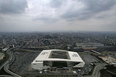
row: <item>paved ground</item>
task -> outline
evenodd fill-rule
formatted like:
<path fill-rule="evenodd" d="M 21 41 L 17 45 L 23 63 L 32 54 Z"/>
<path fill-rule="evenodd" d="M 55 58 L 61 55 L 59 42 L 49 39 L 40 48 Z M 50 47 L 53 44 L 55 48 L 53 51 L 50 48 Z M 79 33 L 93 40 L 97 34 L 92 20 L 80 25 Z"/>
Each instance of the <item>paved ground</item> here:
<path fill-rule="evenodd" d="M 19 54 L 14 53 L 15 57 L 15 60 L 11 66 L 10 65 L 10 70 L 16 73 L 20 74 L 26 66 L 30 64 L 36 57 L 38 54 L 39 53 L 33 52 L 18 52 Z"/>
<path fill-rule="evenodd" d="M 81 58 L 83 59 L 85 63 L 98 62 L 98 59 L 95 57 L 89 54 L 84 53 L 86 54 L 80 53 Z"/>
<path fill-rule="evenodd" d="M 100 70 L 104 68 L 106 64 L 104 63 L 97 63 L 99 64 L 95 64 L 97 65 L 94 70 L 92 75 L 90 76 L 83 76 L 86 77 L 100 77 Z"/>

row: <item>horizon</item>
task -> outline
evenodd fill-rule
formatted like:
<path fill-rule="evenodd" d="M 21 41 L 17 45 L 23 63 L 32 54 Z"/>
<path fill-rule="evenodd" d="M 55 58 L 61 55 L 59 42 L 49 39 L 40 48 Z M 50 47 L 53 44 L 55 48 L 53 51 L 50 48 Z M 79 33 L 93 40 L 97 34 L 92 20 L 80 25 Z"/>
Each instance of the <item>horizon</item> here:
<path fill-rule="evenodd" d="M 44 32 L 40 31 L 34 31 L 30 32 L 28 31 L 26 32 L 0 32 L 1 33 L 116 33 L 116 31 L 76 31 L 78 32 L 74 31 L 42 31 Z"/>

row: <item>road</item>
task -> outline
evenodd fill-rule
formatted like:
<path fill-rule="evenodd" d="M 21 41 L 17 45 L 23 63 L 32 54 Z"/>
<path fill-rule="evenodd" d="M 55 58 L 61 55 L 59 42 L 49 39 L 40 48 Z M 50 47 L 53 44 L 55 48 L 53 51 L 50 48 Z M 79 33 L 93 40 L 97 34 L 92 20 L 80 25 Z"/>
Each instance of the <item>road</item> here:
<path fill-rule="evenodd" d="M 99 63 L 95 64 L 97 65 L 94 69 L 94 70 L 91 76 L 83 76 L 86 77 L 100 77 L 100 70 L 104 68 L 106 64 L 104 63 Z"/>
<path fill-rule="evenodd" d="M 9 70 L 9 64 L 7 64 L 4 66 L 4 70 L 8 73 L 16 77 L 22 77 L 18 75 Z"/>
<path fill-rule="evenodd" d="M 9 60 L 5 61 L 5 63 L 1 65 L 0 70 L 10 61 L 7 61 Z"/>
<path fill-rule="evenodd" d="M 10 58 L 2 64 L 0 68 L 0 71 L 10 60 Z M 8 53 L 10 50 L 10 49 L 6 51 L 7 53 L 8 55 Z"/>
<path fill-rule="evenodd" d="M 22 77 L 18 75 L 9 70 L 10 63 L 11 65 L 14 60 L 14 56 L 12 52 L 10 50 L 13 48 L 10 49 L 6 51 L 9 56 L 9 58 L 5 64 L 4 65 L 4 71 L 12 75 L 14 76 L 12 77 Z M 6 77 L 4 76 L 8 77 L 8 75 L 3 76 Z M 10 77 L 11 77 L 11 76 L 10 75 Z"/>

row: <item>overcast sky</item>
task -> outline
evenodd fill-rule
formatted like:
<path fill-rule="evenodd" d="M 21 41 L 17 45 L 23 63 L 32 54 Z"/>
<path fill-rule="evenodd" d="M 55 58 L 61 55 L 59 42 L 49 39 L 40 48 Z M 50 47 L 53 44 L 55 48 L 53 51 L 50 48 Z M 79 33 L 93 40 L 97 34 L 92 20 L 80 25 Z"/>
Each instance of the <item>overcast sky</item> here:
<path fill-rule="evenodd" d="M 57 31 L 97 31 L 116 31 L 116 0 L 0 0 L 0 32 L 35 32 L 39 31 L 39 32 Z"/>

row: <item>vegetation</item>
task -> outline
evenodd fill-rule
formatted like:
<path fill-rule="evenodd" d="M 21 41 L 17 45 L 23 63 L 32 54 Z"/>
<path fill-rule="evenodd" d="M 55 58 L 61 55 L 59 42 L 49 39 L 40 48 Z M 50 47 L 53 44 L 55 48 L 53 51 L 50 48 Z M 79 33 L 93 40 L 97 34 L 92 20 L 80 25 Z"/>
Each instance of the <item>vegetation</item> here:
<path fill-rule="evenodd" d="M 108 46 L 106 47 L 98 47 L 97 50 L 98 52 L 107 51 L 116 51 L 116 46 Z"/>
<path fill-rule="evenodd" d="M 112 65 L 107 65 L 107 67 L 106 65 L 107 69 L 104 69 L 100 70 L 101 74 L 101 77 L 106 77 L 104 76 L 111 77 L 116 77 L 116 67 L 115 67 Z"/>
<path fill-rule="evenodd" d="M 0 65 L 4 63 L 8 58 L 9 60 L 9 56 L 5 51 L 4 53 L 5 57 L 1 60 L 0 61 Z"/>
<path fill-rule="evenodd" d="M 66 50 L 67 50 L 67 45 L 64 45 L 64 47 L 63 45 L 61 49 Z"/>
<path fill-rule="evenodd" d="M 15 51 L 22 52 L 29 52 L 31 51 L 23 50 L 13 50 L 13 52 L 17 52 Z"/>
<path fill-rule="evenodd" d="M 35 50 L 44 50 L 44 46 L 43 48 L 26 48 L 24 49 Z"/>
<path fill-rule="evenodd" d="M 101 71 L 100 69 L 100 74 L 101 72 L 100 77 L 107 77 L 105 76 L 110 77 L 111 77 L 113 76 L 104 69 L 102 69 Z"/>
<path fill-rule="evenodd" d="M 3 68 L 0 70 L 0 75 L 11 75 L 7 73 L 6 73 Z"/>
<path fill-rule="evenodd" d="M 43 77 L 77 77 L 77 75 L 43 75 Z"/>
<path fill-rule="evenodd" d="M 115 67 L 112 65 L 107 65 L 106 68 L 107 66 L 107 70 L 115 74 L 116 76 L 116 67 Z"/>

